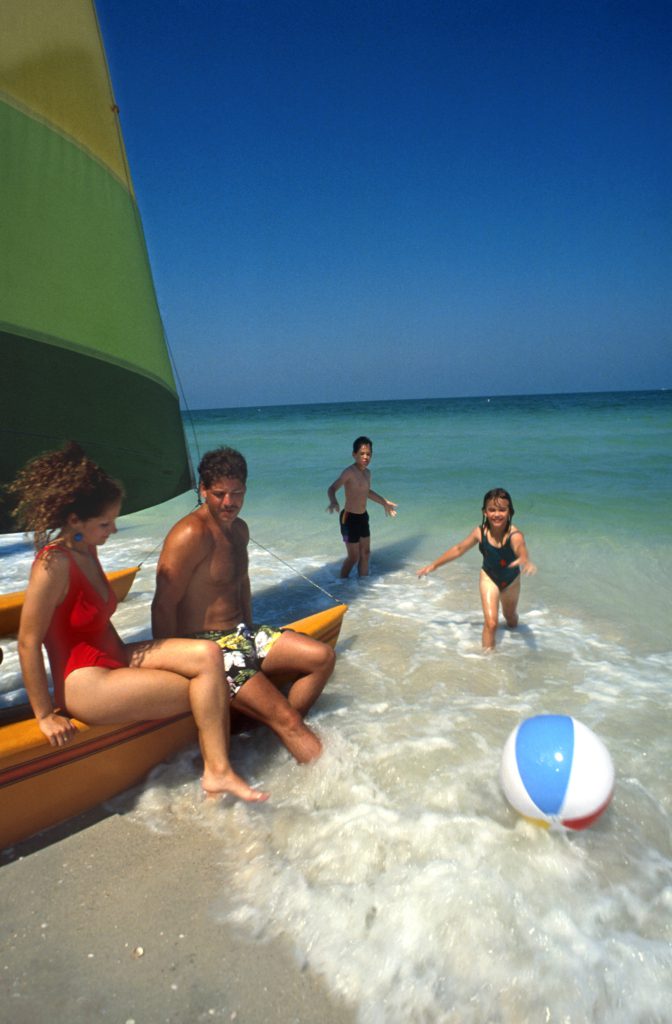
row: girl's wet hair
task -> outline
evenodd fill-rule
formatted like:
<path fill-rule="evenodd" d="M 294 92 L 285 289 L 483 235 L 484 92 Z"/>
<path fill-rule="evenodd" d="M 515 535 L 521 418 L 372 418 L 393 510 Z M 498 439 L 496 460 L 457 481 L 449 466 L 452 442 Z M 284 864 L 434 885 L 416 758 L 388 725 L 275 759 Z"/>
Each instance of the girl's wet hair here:
<path fill-rule="evenodd" d="M 111 506 L 122 500 L 124 493 L 122 485 L 86 456 L 79 444 L 71 440 L 63 449 L 45 453 L 29 461 L 7 490 L 16 497 L 13 514 L 20 528 L 33 533 L 36 548 L 41 548 L 53 533 L 64 528 L 70 515 L 74 514 L 82 521 L 100 516 Z"/>
<path fill-rule="evenodd" d="M 482 507 L 484 525 L 486 521 L 485 510 L 489 502 L 499 500 L 508 502 L 509 508 L 509 522 L 511 521 L 515 512 L 512 500 L 510 494 L 504 488 L 494 488 L 486 493 L 484 497 Z"/>

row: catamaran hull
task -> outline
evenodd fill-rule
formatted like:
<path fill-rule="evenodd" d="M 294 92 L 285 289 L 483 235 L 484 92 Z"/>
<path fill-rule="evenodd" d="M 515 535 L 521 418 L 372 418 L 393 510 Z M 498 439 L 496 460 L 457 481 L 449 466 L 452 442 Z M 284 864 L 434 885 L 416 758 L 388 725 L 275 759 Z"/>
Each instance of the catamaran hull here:
<path fill-rule="evenodd" d="M 0 596 L 0 637 L 17 635 L 26 591 L 16 591 Z M 123 601 L 127 595 L 139 570 L 140 566 L 134 566 L 106 574 L 118 601 Z"/>
<path fill-rule="evenodd" d="M 0 848 L 5 848 L 94 807 L 140 782 L 153 767 L 197 740 L 197 731 L 191 714 L 184 714 L 170 719 L 126 725 L 90 727 L 76 721 L 78 734 L 66 748 L 53 748 L 46 741 L 34 719 L 0 726 Z M 340 605 L 290 624 L 290 628 L 302 632 L 335 646 L 347 605 Z"/>

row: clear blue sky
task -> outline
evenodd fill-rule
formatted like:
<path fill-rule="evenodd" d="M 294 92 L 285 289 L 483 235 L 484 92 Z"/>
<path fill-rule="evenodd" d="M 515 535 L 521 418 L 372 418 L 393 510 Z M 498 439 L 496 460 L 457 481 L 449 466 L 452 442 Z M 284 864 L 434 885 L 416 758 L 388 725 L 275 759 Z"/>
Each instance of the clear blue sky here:
<path fill-rule="evenodd" d="M 378 399 L 672 387 L 672 4 L 667 0 L 436 0 L 96 0 L 166 330 L 191 408 Z"/>

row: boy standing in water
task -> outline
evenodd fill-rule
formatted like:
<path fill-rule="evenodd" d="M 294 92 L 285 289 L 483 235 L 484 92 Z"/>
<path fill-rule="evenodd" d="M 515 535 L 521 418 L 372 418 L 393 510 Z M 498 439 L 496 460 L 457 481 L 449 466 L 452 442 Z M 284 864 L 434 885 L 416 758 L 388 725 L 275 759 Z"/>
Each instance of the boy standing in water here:
<path fill-rule="evenodd" d="M 340 572 L 341 578 L 347 578 L 353 566 L 357 564 L 359 577 L 369 575 L 370 538 L 369 517 L 366 508 L 369 499 L 383 506 L 386 515 L 394 517 L 397 515 L 397 505 L 373 491 L 370 486 L 371 476 L 368 467 L 372 457 L 372 442 L 367 436 L 360 436 L 354 441 L 353 450 L 354 464 L 346 468 L 328 489 L 329 504 L 327 512 L 338 512 L 341 534 L 347 550 L 347 555 Z M 345 507 L 342 512 L 335 495 L 342 485 L 345 490 Z"/>

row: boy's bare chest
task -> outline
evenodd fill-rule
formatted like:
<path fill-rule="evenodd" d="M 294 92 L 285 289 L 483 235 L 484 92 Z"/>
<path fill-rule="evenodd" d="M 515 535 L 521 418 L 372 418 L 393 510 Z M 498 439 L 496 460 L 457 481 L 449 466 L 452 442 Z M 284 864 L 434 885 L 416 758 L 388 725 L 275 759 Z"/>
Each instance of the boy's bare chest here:
<path fill-rule="evenodd" d="M 368 495 L 370 487 L 370 474 L 368 470 L 363 472 L 355 469 L 350 472 L 347 477 L 345 482 L 346 488 L 346 492 L 353 496 L 361 496 Z"/>

